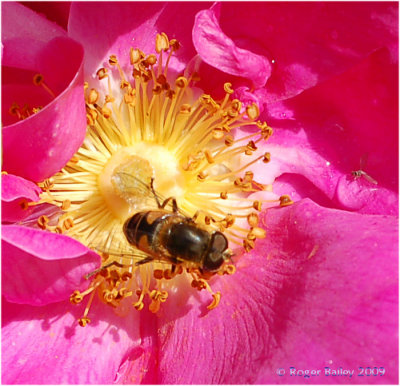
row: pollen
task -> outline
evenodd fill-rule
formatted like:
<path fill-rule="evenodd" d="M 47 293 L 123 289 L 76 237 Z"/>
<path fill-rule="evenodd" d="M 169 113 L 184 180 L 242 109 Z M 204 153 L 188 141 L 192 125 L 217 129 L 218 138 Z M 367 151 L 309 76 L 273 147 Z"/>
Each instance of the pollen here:
<path fill-rule="evenodd" d="M 175 76 L 169 72 L 170 59 L 180 46 L 178 41 L 161 32 L 155 38 L 155 54 L 148 55 L 135 46 L 127 52 L 123 64 L 116 55 L 111 55 L 107 65 L 96 72 L 101 85 L 96 89 L 85 83 L 87 135 L 80 149 L 60 172 L 39 184 L 42 190 L 40 203 L 52 204 L 58 208 L 52 218 L 44 216 L 38 217 L 37 226 L 45 230 L 64 234 L 78 240 L 103 256 L 101 267 L 85 276 L 90 285 L 85 292 L 74 291 L 70 299 L 71 303 L 78 305 L 88 299 L 79 324 L 85 327 L 90 321 L 88 314 L 96 293 L 102 302 L 112 307 L 117 313 L 124 314 L 127 308 L 140 311 L 146 307 L 153 313 L 162 312 L 162 304 L 171 301 L 168 295 L 178 289 L 183 280 L 187 280 L 194 290 L 207 292 L 210 299 L 207 307 L 211 312 L 223 299 L 223 293 L 212 291 L 210 280 L 215 277 L 235 274 L 236 268 L 231 258 L 227 259 L 217 272 L 205 272 L 199 263 L 184 261 L 173 262 L 164 256 L 150 256 L 128 243 L 123 231 L 124 222 L 138 212 L 158 210 L 157 199 L 175 198 L 180 213 L 205 229 L 222 232 L 229 241 L 229 249 L 225 256 L 234 256 L 253 249 L 257 240 L 266 236 L 265 230 L 258 226 L 258 212 L 265 203 L 284 206 L 292 202 L 288 197 L 272 200 L 262 199 L 262 192 L 269 191 L 270 187 L 257 181 L 258 177 L 249 167 L 257 163 L 261 165 L 269 163 L 270 153 L 260 153 L 259 148 L 273 132 L 266 122 L 258 120 L 260 113 L 257 104 L 244 105 L 240 100 L 233 98 L 234 90 L 231 83 L 224 84 L 225 97 L 215 101 L 211 95 L 193 92 L 200 75 L 188 70 Z M 243 137 L 237 136 L 236 129 L 247 126 L 249 134 Z M 139 245 L 151 244 L 151 238 L 144 236 Z M 46 87 L 43 79 L 39 76 L 35 78 L 36 84 Z M 173 211 L 172 199 L 164 211 Z M 256 201 L 248 196 L 258 192 Z M 154 195 L 148 187 L 154 183 Z M 21 110 L 14 106 L 15 113 Z"/>

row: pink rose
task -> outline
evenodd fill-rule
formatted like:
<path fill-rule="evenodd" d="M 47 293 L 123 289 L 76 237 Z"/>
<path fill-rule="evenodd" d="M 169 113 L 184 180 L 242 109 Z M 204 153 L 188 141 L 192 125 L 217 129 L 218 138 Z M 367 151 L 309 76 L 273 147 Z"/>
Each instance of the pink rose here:
<path fill-rule="evenodd" d="M 75 3 L 57 6 L 46 3 L 2 3 L 3 82 L 3 127 L 4 170 L 10 174 L 2 176 L 2 247 L 3 257 L 2 382 L 11 384 L 38 383 L 151 383 L 155 384 L 330 383 L 398 383 L 398 247 L 397 92 L 398 8 L 396 3 L 271 3 L 223 3 L 210 6 L 205 3 Z M 90 312 L 92 323 L 82 329 L 76 322 L 83 310 L 70 304 L 68 298 L 75 289 L 83 291 L 89 286 L 82 276 L 99 266 L 98 255 L 71 237 L 21 225 L 20 220 L 29 222 L 32 211 L 22 208 L 40 200 L 37 184 L 62 169 L 82 144 L 86 130 L 83 80 L 96 87 L 101 87 L 94 75 L 115 53 L 123 69 L 129 66 L 129 49 L 132 45 L 153 54 L 155 34 L 163 32 L 182 43 L 169 65 L 171 72 L 179 73 L 189 66 L 196 67 L 201 79 L 195 86 L 217 99 L 223 96 L 223 83 L 230 81 L 243 106 L 258 104 L 262 118 L 275 130 L 272 137 L 256 151 L 272 154 L 267 166 L 256 163 L 250 167 L 261 183 L 272 184 L 276 195 L 289 194 L 295 203 L 290 206 L 262 211 L 259 226 L 266 230 L 266 238 L 258 241 L 253 251 L 237 257 L 236 274 L 213 279 L 213 290 L 222 292 L 221 304 L 209 312 L 203 292 L 195 293 L 188 283 L 182 282 L 177 295 L 171 294 L 156 316 L 146 308 L 119 316 L 95 297 Z M 253 127 L 239 127 L 237 137 L 252 134 Z M 32 84 L 32 76 L 41 72 L 46 83 Z M 28 103 L 27 109 L 12 103 Z"/>

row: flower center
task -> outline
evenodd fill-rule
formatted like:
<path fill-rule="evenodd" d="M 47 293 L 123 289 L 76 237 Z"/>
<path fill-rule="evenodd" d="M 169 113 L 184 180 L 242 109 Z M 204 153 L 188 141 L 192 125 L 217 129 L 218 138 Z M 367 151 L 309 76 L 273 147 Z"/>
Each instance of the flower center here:
<path fill-rule="evenodd" d="M 156 182 L 155 186 L 157 191 L 161 191 L 168 197 L 175 197 L 179 202 L 183 196 L 184 186 L 184 179 L 179 169 L 179 165 L 172 153 L 160 145 L 151 143 L 140 142 L 127 147 L 122 147 L 115 153 L 111 157 L 100 174 L 98 183 L 99 188 L 110 211 L 123 222 L 137 211 L 146 206 L 149 194 L 148 190 L 143 188 L 143 184 L 148 185 L 153 177 Z M 157 178 L 154 177 L 157 170 Z M 135 176 L 133 180 L 131 176 Z"/>
<path fill-rule="evenodd" d="M 171 291 L 178 289 L 183 280 L 188 280 L 194 289 L 208 291 L 213 297 L 209 309 L 216 308 L 222 294 L 212 291 L 210 283 L 216 275 L 233 274 L 235 270 L 231 257 L 231 249 L 242 247 L 246 253 L 253 248 L 256 239 L 265 237 L 265 231 L 258 227 L 258 213 L 263 202 L 278 202 L 282 205 L 290 204 L 290 198 L 254 200 L 247 196 L 254 192 L 270 191 L 271 187 L 257 182 L 248 167 L 256 162 L 269 163 L 270 153 L 259 154 L 257 146 L 272 134 L 272 129 L 264 122 L 258 121 L 258 107 L 254 104 L 244 106 L 238 99 L 232 99 L 232 84 L 224 84 L 225 98 L 218 102 L 205 93 L 195 98 L 198 75 L 194 72 L 173 78 L 168 68 L 171 57 L 180 44 L 163 33 L 156 37 L 156 54 L 145 55 L 140 49 L 130 49 L 130 69 L 121 66 L 114 54 L 109 57 L 109 68 L 100 68 L 96 75 L 106 85 L 101 89 L 90 89 L 86 83 L 87 136 L 82 146 L 61 172 L 40 184 L 43 191 L 41 201 L 59 206 L 63 213 L 54 220 L 41 216 L 37 222 L 41 228 L 64 233 L 82 242 L 102 255 L 103 263 L 99 269 L 86 276 L 92 282 L 85 292 L 74 291 L 70 302 L 79 303 L 89 294 L 89 300 L 79 324 L 84 325 L 89 321 L 88 312 L 95 293 L 106 303 L 123 313 L 129 304 L 140 310 L 147 302 L 150 310 L 156 313 Z M 235 130 L 243 126 L 252 126 L 256 129 L 248 136 L 235 138 Z"/>

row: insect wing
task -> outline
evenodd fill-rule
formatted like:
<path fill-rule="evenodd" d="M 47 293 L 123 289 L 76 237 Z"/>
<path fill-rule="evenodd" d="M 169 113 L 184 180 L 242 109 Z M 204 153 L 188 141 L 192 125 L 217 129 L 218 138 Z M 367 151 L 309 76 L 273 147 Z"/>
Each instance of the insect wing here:
<path fill-rule="evenodd" d="M 368 174 L 364 172 L 363 175 L 364 178 L 371 183 L 376 185 L 379 183 L 369 175 Z"/>
<path fill-rule="evenodd" d="M 116 172 L 112 178 L 112 182 L 116 190 L 123 199 L 127 201 L 130 206 L 135 210 L 139 211 L 145 208 L 149 208 L 149 209 L 157 207 L 155 199 L 153 194 L 150 188 L 150 179 L 148 183 L 143 181 L 139 178 L 132 174 L 124 171 L 119 171 L 121 172 Z"/>
<path fill-rule="evenodd" d="M 367 164 L 368 160 L 368 155 L 369 154 L 365 153 L 360 157 L 360 170 L 364 170 Z"/>
<path fill-rule="evenodd" d="M 137 205 L 133 208 L 142 211 L 146 209 L 151 210 L 158 208 L 158 203 L 162 204 L 168 199 L 158 192 L 151 189 L 151 180 L 147 183 L 134 175 L 126 172 L 117 172 L 113 178 L 115 183 L 120 184 L 126 192 L 125 196 L 122 195 L 131 205 L 138 194 L 143 197 L 142 205 L 140 207 Z M 190 219 L 192 216 L 180 209 L 178 204 L 178 212 L 183 216 Z M 172 211 L 173 201 L 169 200 L 167 207 L 163 209 Z"/>

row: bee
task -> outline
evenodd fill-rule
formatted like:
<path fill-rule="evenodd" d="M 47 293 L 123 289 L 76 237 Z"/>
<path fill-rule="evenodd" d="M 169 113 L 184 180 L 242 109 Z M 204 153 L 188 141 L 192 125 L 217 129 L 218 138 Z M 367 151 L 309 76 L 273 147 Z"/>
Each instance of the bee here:
<path fill-rule="evenodd" d="M 366 155 L 368 154 L 365 154 L 361 157 L 360 162 L 360 169 L 355 171 L 352 171 L 351 173 L 355 180 L 361 177 L 362 177 L 369 182 L 376 185 L 379 183 L 369 175 L 363 170 L 362 170 L 366 165 L 368 156 Z"/>
<path fill-rule="evenodd" d="M 154 210 L 139 211 L 125 221 L 123 228 L 124 235 L 129 244 L 147 256 L 135 263 L 136 267 L 152 261 L 171 263 L 173 271 L 177 265 L 185 263 L 190 267 L 196 268 L 203 274 L 211 274 L 217 272 L 225 261 L 231 258 L 232 252 L 228 247 L 228 240 L 222 232 L 215 230 L 210 230 L 195 222 L 195 217 L 188 217 L 179 210 L 176 199 L 172 197 L 167 198 L 161 203 L 159 198 L 154 189 L 154 178 L 151 177 L 150 190 L 155 199 L 158 209 Z M 121 266 L 116 261 L 100 268 L 103 269 L 112 265 Z M 165 208 L 169 202 L 172 207 L 172 211 Z"/>

